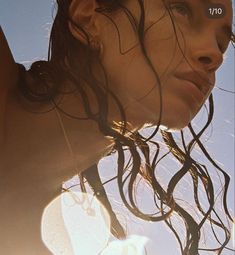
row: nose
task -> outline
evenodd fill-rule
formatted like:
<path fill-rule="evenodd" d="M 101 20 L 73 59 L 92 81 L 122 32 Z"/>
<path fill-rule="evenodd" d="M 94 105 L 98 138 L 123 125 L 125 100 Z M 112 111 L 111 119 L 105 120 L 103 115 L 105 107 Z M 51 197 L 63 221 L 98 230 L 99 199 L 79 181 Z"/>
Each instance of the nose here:
<path fill-rule="evenodd" d="M 219 68 L 223 61 L 223 55 L 216 40 L 214 39 L 215 40 L 209 39 L 207 36 L 207 40 L 202 40 L 198 39 L 194 48 L 192 48 L 192 56 L 194 63 L 198 67 L 203 70 L 210 73 L 214 72 Z"/>

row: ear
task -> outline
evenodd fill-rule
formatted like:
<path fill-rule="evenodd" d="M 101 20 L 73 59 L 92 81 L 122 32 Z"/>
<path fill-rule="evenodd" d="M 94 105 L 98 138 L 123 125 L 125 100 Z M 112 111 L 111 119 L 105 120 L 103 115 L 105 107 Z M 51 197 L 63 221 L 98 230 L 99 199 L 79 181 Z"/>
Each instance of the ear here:
<path fill-rule="evenodd" d="M 89 35 L 89 39 L 90 41 L 98 36 L 98 31 L 95 22 L 96 11 L 95 10 L 98 6 L 96 2 L 96 0 L 72 0 L 72 2 L 69 9 L 69 18 L 70 16 L 69 27 L 70 31 L 74 37 L 84 44 L 88 44 L 87 39 L 85 35 L 82 31 L 83 30 Z"/>

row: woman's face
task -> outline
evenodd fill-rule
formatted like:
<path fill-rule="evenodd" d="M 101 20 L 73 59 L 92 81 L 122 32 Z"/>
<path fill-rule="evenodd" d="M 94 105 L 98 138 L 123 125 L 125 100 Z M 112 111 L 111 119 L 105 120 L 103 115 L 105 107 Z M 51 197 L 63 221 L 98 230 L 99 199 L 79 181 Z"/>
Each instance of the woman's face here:
<path fill-rule="evenodd" d="M 152 70 L 142 51 L 141 46 L 130 22 L 123 10 L 119 10 L 109 15 L 118 28 L 104 16 L 99 20 L 100 30 L 100 36 L 103 46 L 101 58 L 107 74 L 110 86 L 119 97 L 126 110 L 128 120 L 136 127 L 140 127 L 146 123 L 157 124 L 160 110 L 160 86 L 162 93 L 162 116 L 161 125 L 170 129 L 180 129 L 186 126 L 197 113 L 211 92 L 215 83 L 215 73 L 223 61 L 223 53 L 227 49 L 230 39 L 229 27 L 232 23 L 232 4 L 230 0 L 214 0 L 210 1 L 202 0 L 183 0 L 179 1 L 173 0 L 144 0 L 145 16 L 144 45 L 148 56 L 153 66 Z M 209 7 L 213 8 L 213 4 L 222 4 L 226 15 L 213 18 L 207 15 Z M 138 1 L 129 0 L 123 3 L 134 15 L 139 21 L 140 10 Z M 166 10 L 167 6 L 172 12 L 175 28 L 168 12 Z M 153 69 L 159 74 L 161 85 L 156 78 Z"/>

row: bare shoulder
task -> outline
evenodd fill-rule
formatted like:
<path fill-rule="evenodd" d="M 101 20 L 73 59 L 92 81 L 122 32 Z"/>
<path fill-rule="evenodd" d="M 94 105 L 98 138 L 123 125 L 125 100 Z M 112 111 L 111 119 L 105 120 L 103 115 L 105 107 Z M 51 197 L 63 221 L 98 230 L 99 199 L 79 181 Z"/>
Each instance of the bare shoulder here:
<path fill-rule="evenodd" d="M 7 95 L 10 89 L 15 86 L 18 76 L 18 68 L 16 63 L 15 62 L 9 47 L 5 36 L 3 32 L 1 26 L 0 28 L 0 143 L 2 142 L 4 135 L 4 125 L 5 111 L 6 105 Z"/>

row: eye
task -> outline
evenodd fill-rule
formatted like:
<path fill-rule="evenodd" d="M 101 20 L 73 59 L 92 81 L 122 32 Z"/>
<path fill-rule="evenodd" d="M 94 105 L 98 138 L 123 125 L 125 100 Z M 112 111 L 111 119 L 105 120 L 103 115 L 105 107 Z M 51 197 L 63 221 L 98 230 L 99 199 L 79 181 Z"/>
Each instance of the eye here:
<path fill-rule="evenodd" d="M 178 3 L 174 3 L 169 5 L 171 6 L 169 8 L 173 13 L 173 11 L 178 13 L 179 14 L 183 16 L 187 16 L 191 14 L 189 13 L 191 13 L 189 8 L 187 4 L 182 2 Z"/>

